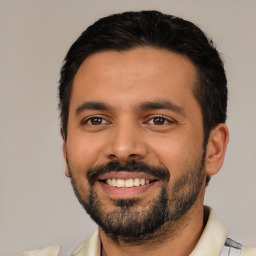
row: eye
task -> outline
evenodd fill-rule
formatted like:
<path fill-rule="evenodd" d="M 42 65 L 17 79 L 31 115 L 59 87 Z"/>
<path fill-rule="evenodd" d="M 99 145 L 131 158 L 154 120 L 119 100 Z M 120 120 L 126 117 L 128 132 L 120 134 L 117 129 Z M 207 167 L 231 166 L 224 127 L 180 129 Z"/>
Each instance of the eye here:
<path fill-rule="evenodd" d="M 85 124 L 96 126 L 99 125 L 106 123 L 108 122 L 104 119 L 104 118 L 96 116 L 92 117 L 91 117 L 85 120 L 84 123 Z"/>
<path fill-rule="evenodd" d="M 172 121 L 171 121 L 166 118 L 162 116 L 156 116 L 152 118 L 151 118 L 148 123 L 154 125 L 163 125 L 168 124 L 174 122 Z"/>

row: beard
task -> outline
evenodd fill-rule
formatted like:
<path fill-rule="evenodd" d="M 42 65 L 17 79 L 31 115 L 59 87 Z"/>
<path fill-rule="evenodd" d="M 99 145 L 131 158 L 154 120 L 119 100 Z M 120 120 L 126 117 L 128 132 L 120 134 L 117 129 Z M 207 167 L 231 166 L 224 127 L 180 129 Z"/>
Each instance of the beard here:
<path fill-rule="evenodd" d="M 204 165 L 205 151 L 200 158 L 192 164 L 185 165 L 179 172 L 184 174 L 171 183 L 170 172 L 164 168 L 151 166 L 143 162 L 134 160 L 125 164 L 116 161 L 110 162 L 104 165 L 88 170 L 87 177 L 89 183 L 89 187 L 87 192 L 79 185 L 77 180 L 72 175 L 73 172 L 68 163 L 68 168 L 73 189 L 80 203 L 92 219 L 96 222 L 106 235 L 116 243 L 120 241 L 131 244 L 140 244 L 155 238 L 159 238 L 159 234 L 156 235 L 167 222 L 173 224 L 173 230 L 168 230 L 169 233 L 176 233 L 177 225 L 174 224 L 179 220 L 182 219 L 195 203 L 202 188 L 206 176 L 203 170 Z M 152 195 L 150 202 L 146 207 L 141 204 L 141 199 L 137 198 L 131 199 L 110 199 L 114 206 L 114 210 L 107 212 L 104 206 L 104 200 L 97 192 L 95 185 L 97 178 L 101 175 L 112 171 L 143 172 L 152 175 L 162 183 L 160 191 L 157 195 Z"/>

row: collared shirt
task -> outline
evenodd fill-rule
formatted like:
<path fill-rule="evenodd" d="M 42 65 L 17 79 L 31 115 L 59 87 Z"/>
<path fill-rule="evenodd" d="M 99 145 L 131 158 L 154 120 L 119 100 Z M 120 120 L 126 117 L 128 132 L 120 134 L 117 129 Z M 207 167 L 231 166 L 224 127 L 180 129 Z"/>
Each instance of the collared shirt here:
<path fill-rule="evenodd" d="M 234 256 L 256 256 L 256 248 L 249 247 L 241 245 L 227 238 L 227 230 L 224 225 L 219 222 L 216 217 L 212 210 L 209 207 L 208 210 L 210 211 L 207 223 L 201 236 L 196 246 L 190 255 L 191 256 Z M 73 252 L 72 256 L 101 256 L 101 243 L 98 228 L 91 236 L 90 238 L 86 240 Z M 62 248 L 58 246 L 53 246 L 42 249 L 40 249 L 24 253 L 22 256 L 57 256 Z"/>

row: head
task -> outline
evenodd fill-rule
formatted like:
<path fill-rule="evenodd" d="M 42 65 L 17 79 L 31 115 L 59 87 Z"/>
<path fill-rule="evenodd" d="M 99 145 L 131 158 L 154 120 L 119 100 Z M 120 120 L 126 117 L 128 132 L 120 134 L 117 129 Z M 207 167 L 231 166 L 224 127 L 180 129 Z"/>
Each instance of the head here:
<path fill-rule="evenodd" d="M 73 80 L 79 68 L 83 62 L 88 56 L 98 52 L 110 50 L 119 51 L 124 51 L 138 47 L 149 46 L 158 49 L 162 49 L 177 53 L 186 56 L 196 66 L 197 70 L 198 79 L 193 89 L 193 93 L 201 107 L 203 117 L 204 131 L 204 146 L 206 145 L 210 131 L 219 123 L 225 123 L 226 119 L 227 103 L 227 82 L 222 61 L 214 45 L 197 26 L 190 22 L 180 18 L 155 11 L 144 11 L 140 12 L 127 12 L 106 17 L 99 20 L 85 30 L 72 46 L 66 56 L 61 72 L 59 91 L 59 105 L 61 121 L 61 126 L 65 138 L 67 138 L 67 128 L 69 112 L 69 106 L 72 89 Z"/>
<path fill-rule="evenodd" d="M 61 125 L 64 142 L 63 150 L 67 163 L 67 174 L 71 179 L 77 197 L 87 211 L 106 233 L 123 237 L 128 241 L 131 237 L 141 237 L 153 233 L 166 223 L 175 222 L 182 218 L 196 203 L 202 202 L 205 185 L 209 180 L 210 175 L 218 171 L 222 163 L 227 142 L 227 130 L 224 124 L 226 117 L 227 95 L 226 79 L 223 64 L 216 49 L 199 28 L 192 23 L 179 18 L 154 11 L 120 13 L 101 19 L 85 30 L 72 46 L 66 56 L 62 69 L 59 89 Z"/>

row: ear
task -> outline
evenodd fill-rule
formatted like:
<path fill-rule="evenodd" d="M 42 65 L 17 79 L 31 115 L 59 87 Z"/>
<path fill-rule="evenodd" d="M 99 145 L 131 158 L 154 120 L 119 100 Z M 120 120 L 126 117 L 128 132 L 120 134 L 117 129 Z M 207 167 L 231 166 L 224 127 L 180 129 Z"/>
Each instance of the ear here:
<path fill-rule="evenodd" d="M 65 134 L 63 130 L 64 129 L 61 129 L 61 133 L 63 140 L 63 147 L 62 147 L 64 159 L 65 159 L 65 175 L 70 178 L 69 172 L 68 169 L 68 165 L 67 152 L 66 139 Z"/>
<path fill-rule="evenodd" d="M 215 127 L 215 128 L 211 130 L 209 137 L 208 142 L 206 149 L 205 168 L 206 175 L 207 174 L 211 176 L 211 175 L 215 175 L 220 169 L 223 163 L 227 145 L 229 137 L 229 134 L 228 127 L 223 123 L 219 124 Z"/>

